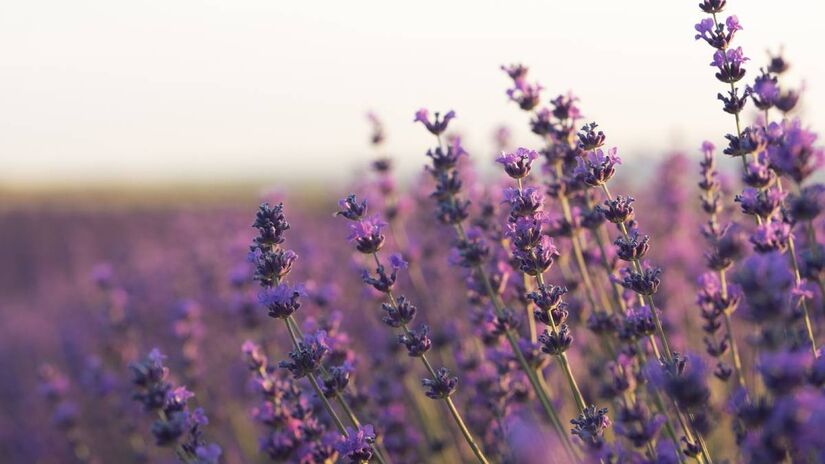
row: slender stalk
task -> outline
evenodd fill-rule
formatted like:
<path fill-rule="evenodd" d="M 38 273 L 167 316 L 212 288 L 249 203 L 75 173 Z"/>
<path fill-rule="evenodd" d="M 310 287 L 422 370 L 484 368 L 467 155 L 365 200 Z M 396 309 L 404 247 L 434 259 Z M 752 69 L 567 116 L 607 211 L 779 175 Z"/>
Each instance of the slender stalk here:
<path fill-rule="evenodd" d="M 807 298 L 804 296 L 800 296 L 800 305 L 803 311 L 804 322 L 808 338 L 810 343 L 813 356 L 817 358 L 819 355 L 807 303 Z M 790 259 L 795 283 L 798 287 L 801 283 L 801 278 L 793 233 L 792 229 L 788 237 L 788 246 Z M 783 185 L 781 177 L 778 177 L 776 181 L 779 192 L 783 193 Z"/>
<path fill-rule="evenodd" d="M 731 318 L 728 312 L 724 310 L 723 317 L 731 349 L 731 358 L 734 368 L 738 385 L 740 387 L 747 389 L 739 354 L 738 345 L 734 336 L 732 328 Z M 726 271 L 723 269 L 719 271 L 721 297 L 726 300 L 728 296 L 728 292 L 726 276 Z"/>
<path fill-rule="evenodd" d="M 461 432 L 479 462 L 483 464 L 488 464 L 489 462 L 480 447 L 477 443 L 464 422 L 461 416 L 455 407 L 450 397 L 446 397 L 444 400 Z M 436 373 L 425 354 L 423 354 L 419 357 L 432 377 L 436 378 Z M 387 295 L 391 305 L 397 309 L 397 302 L 391 290 L 387 290 Z M 381 268 L 381 262 L 376 251 L 372 255 L 377 266 Z M 411 332 L 405 323 L 401 328 L 409 336 Z"/>

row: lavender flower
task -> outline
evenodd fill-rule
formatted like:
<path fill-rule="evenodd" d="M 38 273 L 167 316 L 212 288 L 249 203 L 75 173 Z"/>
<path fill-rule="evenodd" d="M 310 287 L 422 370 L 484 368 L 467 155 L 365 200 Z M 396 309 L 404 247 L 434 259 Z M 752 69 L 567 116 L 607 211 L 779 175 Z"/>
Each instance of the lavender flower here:
<path fill-rule="evenodd" d="M 438 399 L 448 398 L 453 395 L 456 389 L 459 378 L 451 376 L 447 368 L 442 367 L 438 369 L 437 368 L 435 377 L 422 380 L 422 384 L 426 390 L 426 394 L 429 398 Z"/>
<path fill-rule="evenodd" d="M 289 354 L 290 359 L 279 363 L 279 367 L 288 369 L 297 380 L 308 375 L 312 375 L 320 368 L 322 360 L 329 350 L 326 333 L 325 331 L 319 331 L 315 333 L 305 335 L 303 340 L 298 342 L 297 346 Z"/>
<path fill-rule="evenodd" d="M 530 173 L 532 162 L 539 157 L 536 151 L 520 147 L 515 152 L 509 153 L 503 153 L 496 158 L 496 162 L 502 164 L 506 173 L 513 179 L 520 179 L 525 177 Z"/>
<path fill-rule="evenodd" d="M 414 122 L 421 122 L 431 134 L 438 136 L 445 132 L 449 123 L 455 116 L 455 111 L 450 111 L 443 115 L 443 119 L 438 111 L 434 115 L 434 120 L 430 122 L 429 111 L 423 108 L 416 112 Z"/>

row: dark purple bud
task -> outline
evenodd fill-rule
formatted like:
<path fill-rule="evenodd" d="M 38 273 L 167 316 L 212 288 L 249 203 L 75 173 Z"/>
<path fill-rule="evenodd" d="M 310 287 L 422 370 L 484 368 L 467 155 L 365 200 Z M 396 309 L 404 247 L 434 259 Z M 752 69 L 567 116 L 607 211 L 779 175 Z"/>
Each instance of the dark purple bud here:
<path fill-rule="evenodd" d="M 542 347 L 542 351 L 551 355 L 558 356 L 565 352 L 572 345 L 573 339 L 567 324 L 563 324 L 559 327 L 557 332 L 552 332 L 547 329 L 541 334 L 539 335 L 538 340 Z"/>
<path fill-rule="evenodd" d="M 716 97 L 723 102 L 723 109 L 726 113 L 733 114 L 739 114 L 744 108 L 747 102 L 747 98 L 750 94 L 750 90 L 746 89 L 741 97 L 738 94 L 738 88 L 734 88 L 732 91 L 728 91 L 728 95 L 726 96 L 720 93 Z"/>
<path fill-rule="evenodd" d="M 577 159 L 577 166 L 573 173 L 577 180 L 591 186 L 597 187 L 602 185 L 612 178 L 615 173 L 615 166 L 622 163 L 617 154 L 617 150 L 614 146 L 606 153 L 601 149 L 597 149 Z"/>
<path fill-rule="evenodd" d="M 258 248 L 248 254 L 248 261 L 254 264 L 254 272 L 253 279 L 258 282 L 264 287 L 270 287 L 276 282 L 281 280 L 290 272 L 295 261 L 298 257 L 296 253 L 291 250 L 277 249 L 264 249 Z"/>
<path fill-rule="evenodd" d="M 589 151 L 594 150 L 604 145 L 606 137 L 603 131 L 599 130 L 597 133 L 596 128 L 599 126 L 594 122 L 583 125 L 577 135 L 578 139 L 578 148 L 583 151 Z"/>
<path fill-rule="evenodd" d="M 617 281 L 623 287 L 642 295 L 651 295 L 655 294 L 661 282 L 660 277 L 663 272 L 661 268 L 653 268 L 646 266 L 640 272 L 630 268 L 626 268 L 623 278 Z"/>
<path fill-rule="evenodd" d="M 407 331 L 406 333 L 399 336 L 399 342 L 405 345 L 409 356 L 412 357 L 420 357 L 430 350 L 432 343 L 429 337 L 429 327 L 423 323 L 418 330 Z"/>
<path fill-rule="evenodd" d="M 432 399 L 443 399 L 452 396 L 456 390 L 458 379 L 459 378 L 451 376 L 447 368 L 443 367 L 437 369 L 435 377 L 431 379 L 422 379 L 422 386 L 425 387 L 425 394 Z"/>
<path fill-rule="evenodd" d="M 590 405 L 577 417 L 570 421 L 574 426 L 571 432 L 578 437 L 589 449 L 600 449 L 604 444 L 604 440 L 603 436 L 604 432 L 611 424 L 611 422 L 607 415 L 608 409 L 606 408 L 596 409 L 595 405 Z"/>
<path fill-rule="evenodd" d="M 323 379 L 323 392 L 325 397 L 332 398 L 344 391 L 349 383 L 351 374 L 353 370 L 352 366 L 348 363 L 344 363 L 344 364 L 330 368 L 329 371 L 329 375 Z"/>
<path fill-rule="evenodd" d="M 421 122 L 431 134 L 438 136 L 446 130 L 451 119 L 455 118 L 455 112 L 451 111 L 447 112 L 442 119 L 439 112 L 434 113 L 434 120 L 430 122 L 429 113 L 427 109 L 422 108 L 416 112 L 414 122 Z"/>
<path fill-rule="evenodd" d="M 379 219 L 376 215 L 374 217 L 366 219 L 362 219 L 350 225 L 350 234 L 347 239 L 354 242 L 358 251 L 365 254 L 373 254 L 380 250 L 383 246 L 385 238 L 382 232 L 382 230 L 387 224 Z"/>
<path fill-rule="evenodd" d="M 746 72 L 741 66 L 750 59 L 744 56 L 741 47 L 734 48 L 736 49 L 717 50 L 714 55 L 713 60 L 709 65 L 717 68 L 718 72 L 715 74 L 718 80 L 728 84 L 737 82 L 745 76 Z M 714 39 L 723 37 L 717 34 Z M 723 41 L 717 41 L 716 44 L 723 44 Z M 725 47 L 728 44 L 724 43 Z"/>
<path fill-rule="evenodd" d="M 632 197 L 626 197 L 619 195 L 615 199 L 607 200 L 601 205 L 597 205 L 596 209 L 601 212 L 608 221 L 617 224 L 621 224 L 633 219 L 634 217 L 634 211 L 632 205 L 634 198 Z"/>
<path fill-rule="evenodd" d="M 405 296 L 399 296 L 396 300 L 396 304 L 395 305 L 388 303 L 382 304 L 382 308 L 387 314 L 383 319 L 384 323 L 391 327 L 398 328 L 409 323 L 414 319 L 417 309 Z"/>
<path fill-rule="evenodd" d="M 517 262 L 520 270 L 524 273 L 532 276 L 536 276 L 543 273 L 553 264 L 554 260 L 559 254 L 550 237 L 545 235 L 541 237 L 539 244 L 529 251 L 518 250 L 514 251 L 514 258 Z"/>
<path fill-rule="evenodd" d="M 363 200 L 359 203 L 357 200 L 356 195 L 350 194 L 344 199 L 340 199 L 338 203 L 340 210 L 334 214 L 337 216 L 342 216 L 352 221 L 359 221 L 367 214 L 367 200 Z"/>
<path fill-rule="evenodd" d="M 320 368 L 322 359 L 329 350 L 325 331 L 319 331 L 315 333 L 305 335 L 303 341 L 299 341 L 297 346 L 289 353 L 289 360 L 281 361 L 278 367 L 288 369 L 296 379 L 304 377 L 308 375 L 313 375 Z"/>
<path fill-rule="evenodd" d="M 764 150 L 767 142 L 757 129 L 749 127 L 743 130 L 740 136 L 728 134 L 724 137 L 729 141 L 728 146 L 722 151 L 726 155 L 736 157 L 745 155 Z"/>
<path fill-rule="evenodd" d="M 616 239 L 614 243 L 617 248 L 617 256 L 624 261 L 628 261 L 641 260 L 647 253 L 649 249 L 649 236 L 645 235 L 640 237 L 638 232 L 634 231 L 627 237 L 622 236 Z"/>
<path fill-rule="evenodd" d="M 703 0 L 699 5 L 700 9 L 704 12 L 708 14 L 715 14 L 721 12 L 724 8 L 726 4 L 726 0 Z"/>
<path fill-rule="evenodd" d="M 346 462 L 353 464 L 359 464 L 370 461 L 373 456 L 373 450 L 372 446 L 375 442 L 376 436 L 372 425 L 367 424 L 355 430 L 351 428 L 347 428 L 347 436 L 335 447 L 343 458 L 347 460 Z"/>

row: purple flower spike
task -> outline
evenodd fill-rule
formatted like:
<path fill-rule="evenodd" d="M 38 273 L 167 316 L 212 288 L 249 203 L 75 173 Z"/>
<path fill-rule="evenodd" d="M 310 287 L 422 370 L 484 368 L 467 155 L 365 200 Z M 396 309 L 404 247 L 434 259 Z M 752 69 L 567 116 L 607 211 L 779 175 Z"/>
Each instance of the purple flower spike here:
<path fill-rule="evenodd" d="M 525 177 L 530 173 L 532 162 L 537 159 L 539 155 L 536 151 L 521 147 L 514 152 L 510 153 L 503 153 L 497 157 L 496 162 L 503 165 L 506 173 L 513 179 L 520 179 Z"/>
<path fill-rule="evenodd" d="M 442 119 L 440 113 L 436 112 L 434 115 L 434 120 L 431 122 L 429 118 L 429 110 L 422 108 L 415 113 L 414 122 L 421 122 L 431 134 L 438 136 L 445 132 L 451 119 L 455 118 L 455 112 L 451 110 L 452 111 L 447 112 Z"/>
<path fill-rule="evenodd" d="M 580 438 L 585 445 L 592 449 L 600 449 L 604 444 L 603 432 L 612 424 L 607 415 L 608 409 L 606 408 L 597 409 L 594 404 L 584 410 L 577 418 L 570 420 L 574 427 L 572 433 Z"/>
<path fill-rule="evenodd" d="M 348 463 L 355 464 L 359 464 L 370 461 L 373 456 L 373 451 L 372 446 L 375 442 L 376 436 L 372 425 L 367 424 L 361 427 L 359 427 L 357 431 L 347 427 L 347 437 L 338 444 L 337 449 L 341 456 L 346 459 Z"/>
<path fill-rule="evenodd" d="M 281 361 L 278 367 L 288 369 L 296 379 L 304 377 L 308 375 L 313 375 L 320 368 L 322 359 L 329 350 L 325 331 L 319 331 L 315 333 L 305 335 L 303 341 L 298 342 L 298 346 L 294 350 L 289 353 L 289 360 Z"/>
<path fill-rule="evenodd" d="M 745 57 L 741 47 L 738 47 L 734 49 L 718 50 L 714 53 L 713 60 L 709 65 L 718 69 L 716 75 L 717 79 L 724 83 L 736 83 L 744 77 L 746 72 L 741 66 L 750 59 Z"/>
<path fill-rule="evenodd" d="M 457 387 L 458 382 L 458 378 L 451 376 L 449 371 L 446 367 L 442 367 L 437 370 L 434 378 L 430 379 L 423 379 L 421 385 L 425 387 L 427 396 L 432 399 L 440 399 L 447 398 L 453 395 Z"/>
<path fill-rule="evenodd" d="M 588 153 L 586 157 L 581 157 L 576 160 L 578 164 L 574 172 L 574 174 L 578 180 L 591 186 L 598 187 L 606 183 L 615 173 L 615 166 L 622 163 L 617 154 L 616 147 L 608 149 L 607 153 L 600 149 Z"/>
<path fill-rule="evenodd" d="M 423 323 L 418 330 L 409 331 L 406 333 L 399 336 L 399 342 L 405 345 L 409 356 L 412 357 L 421 357 L 429 351 L 432 345 L 432 342 L 429 336 L 429 327 Z"/>
<path fill-rule="evenodd" d="M 385 238 L 381 230 L 388 225 L 376 216 L 371 217 L 373 218 L 363 219 L 350 225 L 350 234 L 347 239 L 356 244 L 356 248 L 360 253 L 369 254 L 375 253 L 380 250 L 383 246 Z"/>
<path fill-rule="evenodd" d="M 721 12 L 724 8 L 726 4 L 726 0 L 704 0 L 699 4 L 699 8 L 704 12 L 708 14 L 715 14 Z"/>
<path fill-rule="evenodd" d="M 259 294 L 259 302 L 268 308 L 269 317 L 285 319 L 295 313 L 301 306 L 300 297 L 306 296 L 306 292 L 302 286 L 293 286 L 283 283 L 273 288 L 266 289 Z"/>
<path fill-rule="evenodd" d="M 357 200 L 356 195 L 352 194 L 341 200 L 338 203 L 340 210 L 334 214 L 337 216 L 342 216 L 352 221 L 357 221 L 363 218 L 367 212 L 367 200 L 363 200 L 359 203 Z"/>

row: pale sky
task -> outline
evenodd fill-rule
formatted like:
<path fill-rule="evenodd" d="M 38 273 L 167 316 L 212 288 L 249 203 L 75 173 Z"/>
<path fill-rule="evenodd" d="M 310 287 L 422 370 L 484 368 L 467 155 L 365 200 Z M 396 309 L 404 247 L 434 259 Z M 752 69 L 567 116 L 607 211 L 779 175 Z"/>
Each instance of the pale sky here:
<path fill-rule="evenodd" d="M 498 66 L 519 61 L 531 67 L 531 76 L 547 88 L 546 98 L 573 89 L 587 118 L 598 121 L 621 154 L 654 156 L 676 148 L 694 151 L 705 137 L 721 144 L 723 133 L 733 130 L 731 117 L 723 113 L 715 94 L 724 88 L 713 76 L 708 45 L 693 41 L 693 25 L 703 17 L 694 0 L 460 1 L 420 1 L 142 0 L 11 0 L 0 3 L 0 183 L 58 182 L 69 183 L 319 178 L 329 179 L 352 174 L 371 157 L 365 113 L 371 108 L 383 117 L 388 131 L 388 147 L 408 173 L 420 168 L 431 138 L 411 120 L 418 107 L 456 110 L 455 128 L 462 132 L 471 154 L 490 159 L 492 130 L 502 122 L 515 129 L 516 141 L 529 145 L 536 141 L 525 128 L 526 116 L 506 100 L 507 79 Z M 750 58 L 748 81 L 766 61 L 766 49 L 784 46 L 793 70 L 784 81 L 793 84 L 806 83 L 804 118 L 815 129 L 825 128 L 825 64 L 821 48 L 825 38 L 821 22 L 825 7 L 814 1 L 729 0 L 728 14 L 737 14 L 744 28 L 735 39 Z"/>

